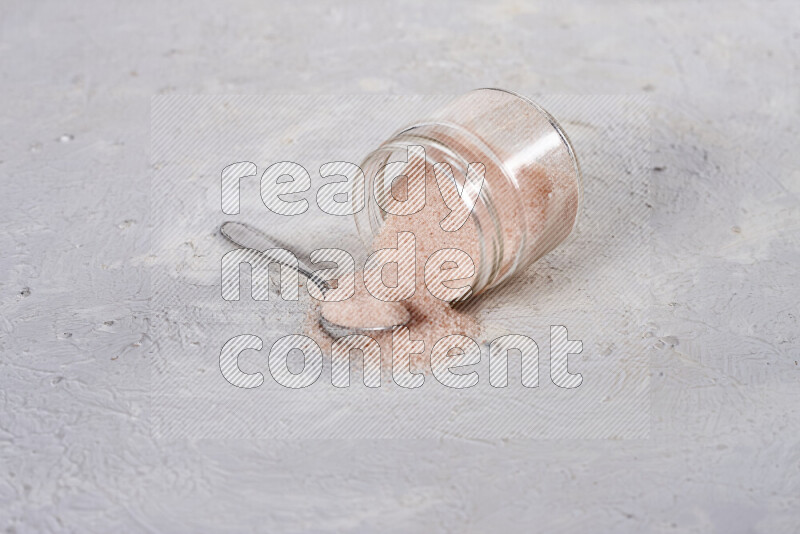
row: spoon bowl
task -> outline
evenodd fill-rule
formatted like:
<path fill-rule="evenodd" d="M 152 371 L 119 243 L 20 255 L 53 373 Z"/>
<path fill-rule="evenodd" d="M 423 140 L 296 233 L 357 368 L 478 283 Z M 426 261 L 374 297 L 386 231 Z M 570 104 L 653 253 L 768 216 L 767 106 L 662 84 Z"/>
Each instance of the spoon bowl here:
<path fill-rule="evenodd" d="M 369 336 L 372 334 L 380 334 L 384 332 L 390 332 L 395 328 L 406 325 L 410 319 L 410 313 L 409 318 L 401 324 L 375 327 L 355 327 L 343 326 L 330 321 L 321 315 L 319 319 L 320 326 L 334 339 L 354 334 L 360 334 Z"/>

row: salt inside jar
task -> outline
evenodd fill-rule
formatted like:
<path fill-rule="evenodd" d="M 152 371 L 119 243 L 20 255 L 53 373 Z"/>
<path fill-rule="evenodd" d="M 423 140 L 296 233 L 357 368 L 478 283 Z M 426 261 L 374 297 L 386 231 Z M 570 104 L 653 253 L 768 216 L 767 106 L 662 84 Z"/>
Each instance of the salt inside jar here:
<path fill-rule="evenodd" d="M 551 115 L 529 99 L 508 91 L 496 89 L 479 89 L 460 96 L 429 118 L 403 128 L 366 157 L 362 165 L 367 182 L 367 206 L 355 216 L 359 233 L 368 247 L 396 246 L 396 234 L 401 231 L 413 232 L 417 238 L 418 260 L 418 280 L 424 279 L 424 260 L 438 248 L 446 247 L 464 250 L 473 260 L 477 269 L 470 283 L 471 296 L 486 291 L 525 269 L 564 241 L 576 225 L 582 199 L 582 182 L 580 168 L 571 143 L 563 129 Z M 449 163 L 453 177 L 463 183 L 470 163 L 482 163 L 485 170 L 484 182 L 468 221 L 456 232 L 446 232 L 439 224 L 447 215 L 448 211 L 435 178 L 434 163 Z M 406 188 L 406 197 L 412 196 L 408 176 L 423 173 L 426 205 L 422 211 L 408 215 L 394 215 L 383 209 L 381 199 L 396 196 L 396 190 Z M 406 161 L 406 176 L 389 173 L 387 164 Z M 410 157 L 409 146 L 424 148 L 424 167 Z"/>

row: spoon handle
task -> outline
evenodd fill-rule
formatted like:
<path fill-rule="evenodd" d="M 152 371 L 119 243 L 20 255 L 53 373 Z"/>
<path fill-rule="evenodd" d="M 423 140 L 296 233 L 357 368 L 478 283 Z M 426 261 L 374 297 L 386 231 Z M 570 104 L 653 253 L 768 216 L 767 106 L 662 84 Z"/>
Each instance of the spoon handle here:
<path fill-rule="evenodd" d="M 228 240 L 238 246 L 259 251 L 270 260 L 294 269 L 300 274 L 319 287 L 323 294 L 329 289 L 327 282 L 318 277 L 307 265 L 300 260 L 295 252 L 286 248 L 282 243 L 259 230 L 247 224 L 233 221 L 227 221 L 220 226 L 220 233 Z M 291 254 L 292 258 L 287 252 Z"/>

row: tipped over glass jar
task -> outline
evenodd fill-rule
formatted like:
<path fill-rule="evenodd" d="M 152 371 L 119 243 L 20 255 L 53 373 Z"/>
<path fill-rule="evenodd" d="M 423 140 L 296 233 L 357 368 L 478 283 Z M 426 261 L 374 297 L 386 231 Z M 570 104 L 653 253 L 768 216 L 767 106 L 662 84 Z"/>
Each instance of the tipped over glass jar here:
<path fill-rule="evenodd" d="M 417 257 L 428 258 L 437 250 L 447 247 L 465 251 L 473 260 L 475 267 L 465 298 L 495 287 L 525 269 L 564 241 L 575 227 L 582 202 L 582 182 L 580 168 L 571 143 L 563 129 L 549 113 L 530 100 L 512 92 L 496 89 L 479 89 L 460 96 L 428 118 L 401 129 L 367 156 L 361 166 L 366 179 L 367 207 L 355 215 L 359 234 L 371 249 L 396 246 L 398 232 L 413 232 L 416 237 Z M 464 186 L 471 163 L 474 171 L 482 164 L 484 180 L 479 190 L 455 189 L 465 193 L 455 199 L 474 204 L 467 220 L 456 230 L 445 230 L 441 224 L 451 210 L 448 206 L 453 198 L 447 199 L 436 179 L 449 178 Z M 422 185 L 426 205 L 421 211 L 399 215 L 386 209 L 387 201 L 401 204 L 420 191 L 412 189 L 413 184 Z M 424 265 L 418 265 L 417 277 L 424 276 Z"/>

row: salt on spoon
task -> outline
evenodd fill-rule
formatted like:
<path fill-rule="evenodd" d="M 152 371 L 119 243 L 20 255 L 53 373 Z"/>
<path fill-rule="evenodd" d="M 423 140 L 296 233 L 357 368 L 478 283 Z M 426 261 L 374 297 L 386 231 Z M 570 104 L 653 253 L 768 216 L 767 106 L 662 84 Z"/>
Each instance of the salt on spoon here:
<path fill-rule="evenodd" d="M 320 324 L 325 331 L 334 338 L 342 337 L 351 334 L 363 333 L 367 334 L 388 331 L 408 323 L 411 317 L 409 312 L 401 302 L 386 302 L 375 298 L 365 292 L 358 291 L 351 299 L 335 302 L 322 301 Z M 287 258 L 279 254 L 269 254 L 264 251 L 278 248 L 287 250 L 284 246 L 266 234 L 246 224 L 232 221 L 221 224 L 220 232 L 227 240 L 239 246 L 259 251 L 271 260 L 294 269 L 318 287 L 323 295 L 331 289 L 327 281 L 321 279 L 298 259 L 296 265 L 287 262 Z"/>

